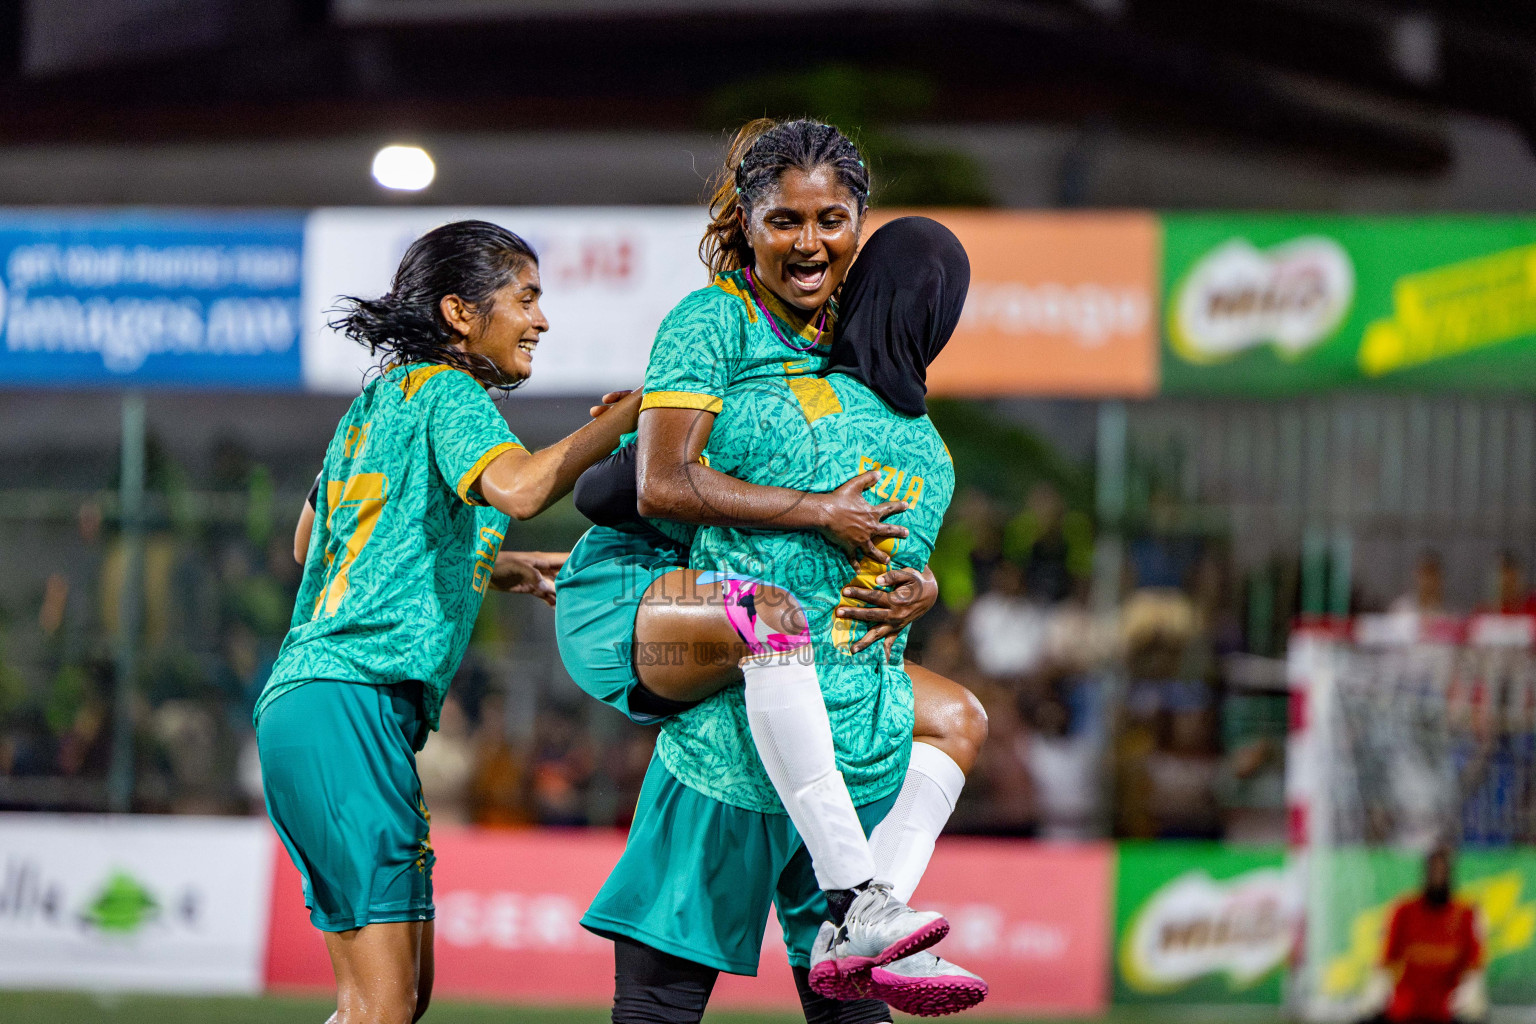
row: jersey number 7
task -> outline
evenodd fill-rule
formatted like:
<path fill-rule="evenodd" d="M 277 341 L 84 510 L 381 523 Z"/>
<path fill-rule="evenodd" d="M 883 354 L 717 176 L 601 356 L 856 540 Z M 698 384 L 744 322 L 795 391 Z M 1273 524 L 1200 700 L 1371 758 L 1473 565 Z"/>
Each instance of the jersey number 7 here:
<path fill-rule="evenodd" d="M 313 618 L 334 615 L 348 588 L 350 568 L 372 535 L 387 497 L 388 484 L 386 475 L 381 473 L 356 474 L 343 482 L 327 481 L 327 527 L 328 531 L 338 508 L 346 506 L 356 507 L 356 522 L 351 534 L 346 538 L 344 555 L 337 564 L 332 565 L 333 554 L 327 552 L 327 581 L 317 598 Z"/>

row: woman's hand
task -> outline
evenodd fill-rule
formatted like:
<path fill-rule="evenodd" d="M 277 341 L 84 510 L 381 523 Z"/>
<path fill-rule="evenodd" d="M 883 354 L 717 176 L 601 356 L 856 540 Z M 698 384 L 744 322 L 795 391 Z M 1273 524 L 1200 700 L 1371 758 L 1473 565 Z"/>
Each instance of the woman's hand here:
<path fill-rule="evenodd" d="M 493 460 L 468 487 L 501 512 L 521 521 L 541 513 L 570 491 L 583 471 L 612 452 L 622 435 L 634 429 L 642 396 L 632 392 L 623 395 L 595 419 L 556 443 L 531 454 L 520 447 L 510 447 Z"/>
<path fill-rule="evenodd" d="M 861 601 L 872 607 L 839 606 L 835 613 L 837 617 L 872 623 L 871 627 L 860 640 L 850 646 L 850 653 L 857 653 L 884 639 L 888 653 L 895 638 L 901 631 L 932 608 L 938 597 L 938 584 L 931 571 L 926 568 L 920 573 L 911 567 L 887 571 L 875 579 L 875 584 L 891 590 L 872 590 L 854 586 L 846 587 L 841 591 L 844 597 Z"/>
<path fill-rule="evenodd" d="M 921 573 L 913 569 L 903 568 L 884 573 L 875 579 L 876 586 L 892 588 L 888 590 L 873 590 L 855 586 L 845 587 L 842 592 L 843 596 L 863 602 L 870 607 L 839 606 L 836 610 L 837 617 L 870 623 L 871 627 L 862 638 L 850 647 L 851 653 L 857 653 L 883 640 L 888 653 L 896 636 L 905 628 L 930 610 L 936 602 L 938 594 L 937 580 L 926 567 Z"/>
<path fill-rule="evenodd" d="M 849 553 L 854 564 L 866 558 L 880 564 L 888 564 L 891 554 L 879 547 L 880 542 L 892 538 L 905 538 L 908 534 L 906 527 L 882 522 L 889 516 L 910 508 L 906 502 L 895 500 L 872 506 L 864 499 L 863 492 L 874 486 L 880 478 L 879 470 L 870 470 L 847 481 L 834 491 L 806 496 L 819 504 L 818 524 L 821 533 Z"/>
<path fill-rule="evenodd" d="M 600 400 L 601 404 L 590 407 L 589 414 L 592 419 L 596 419 L 608 411 L 625 397 L 632 393 L 632 389 L 615 391 L 605 394 Z"/>
<path fill-rule="evenodd" d="M 491 587 L 506 592 L 532 594 L 553 608 L 555 602 L 554 577 L 566 560 L 568 553 L 502 551 L 498 553 L 491 579 Z"/>

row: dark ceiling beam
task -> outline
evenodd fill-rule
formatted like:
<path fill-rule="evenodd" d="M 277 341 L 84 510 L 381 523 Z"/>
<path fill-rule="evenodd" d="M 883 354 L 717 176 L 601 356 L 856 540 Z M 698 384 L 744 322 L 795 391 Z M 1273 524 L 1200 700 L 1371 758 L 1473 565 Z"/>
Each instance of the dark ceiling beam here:
<path fill-rule="evenodd" d="M 1445 141 L 1422 123 L 1382 113 L 1379 105 L 1324 102 L 1274 70 L 1302 66 L 1293 55 L 1305 38 L 1288 41 L 1274 29 L 1263 46 L 1240 45 L 1220 9 L 1263 7 L 1262 0 L 1177 0 L 1177 4 L 1207 12 L 1209 24 L 1192 24 L 1169 13 L 1175 0 L 1126 0 L 1125 18 L 1097 19 L 1080 0 L 1058 3 L 975 0 L 894 12 L 840 11 L 797 17 L 795 33 L 824 44 L 802 48 L 745 44 L 783 36 L 783 14 L 607 19 L 534 19 L 520 24 L 440 25 L 353 30 L 316 22 L 313 0 L 295 1 L 292 29 L 284 38 L 140 66 L 35 82 L 13 81 L 0 94 L 0 140 L 10 142 L 321 134 L 363 128 L 697 127 L 707 96 L 727 82 L 840 60 L 875 69 L 898 69 L 925 75 L 938 86 L 933 119 L 1088 121 L 1236 139 L 1353 165 L 1398 172 L 1435 172 L 1448 161 Z"/>
<path fill-rule="evenodd" d="M 1121 23 L 1151 38 L 1177 41 L 1310 74 L 1389 97 L 1510 120 L 1528 131 L 1536 124 L 1536 5 L 1362 0 L 1126 0 Z"/>

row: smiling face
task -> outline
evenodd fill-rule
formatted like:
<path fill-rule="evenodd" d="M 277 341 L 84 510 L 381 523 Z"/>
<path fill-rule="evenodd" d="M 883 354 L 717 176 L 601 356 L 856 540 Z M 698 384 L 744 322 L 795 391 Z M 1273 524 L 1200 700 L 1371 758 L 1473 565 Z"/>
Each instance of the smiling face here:
<path fill-rule="evenodd" d="M 753 276 L 788 305 L 810 314 L 827 302 L 841 284 L 857 250 L 860 226 L 859 209 L 851 192 L 839 183 L 835 168 L 824 165 L 807 172 L 794 167 L 783 172 L 776 187 L 749 211 L 742 211 L 743 228 L 754 255 Z"/>
<path fill-rule="evenodd" d="M 531 376 L 533 352 L 549 325 L 538 304 L 542 293 L 538 265 L 530 260 L 515 274 L 514 279 L 492 294 L 489 313 L 474 309 L 455 295 L 444 296 L 440 305 L 444 318 L 460 339 L 457 346 L 467 353 L 487 358 L 496 366 L 507 383 L 524 380 Z"/>

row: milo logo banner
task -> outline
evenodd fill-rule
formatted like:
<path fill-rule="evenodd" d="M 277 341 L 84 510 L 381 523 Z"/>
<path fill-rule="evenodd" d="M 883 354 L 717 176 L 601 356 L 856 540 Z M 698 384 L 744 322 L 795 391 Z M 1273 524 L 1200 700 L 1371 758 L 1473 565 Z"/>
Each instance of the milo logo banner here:
<path fill-rule="evenodd" d="M 1347 1005 L 1360 995 L 1381 955 L 1391 911 L 1397 900 L 1412 895 L 1422 884 L 1423 856 L 1396 850 L 1345 848 L 1329 852 L 1316 866 L 1333 884 L 1311 897 L 1308 930 L 1321 957 L 1316 983 L 1326 1004 Z M 1479 927 L 1486 945 L 1488 989 L 1493 1003 L 1526 1006 L 1536 1001 L 1536 852 L 1526 846 L 1461 850 L 1455 866 L 1455 897 L 1476 907 Z"/>
<path fill-rule="evenodd" d="M 1522 392 L 1536 383 L 1536 218 L 1434 217 L 1397 218 L 1171 215 L 1164 218 L 1165 232 L 1161 377 L 1163 393 L 1280 395 L 1329 388 L 1355 387 Z"/>
<path fill-rule="evenodd" d="M 1117 1002 L 1219 1003 L 1279 1003 L 1280 976 L 1291 949 L 1300 912 L 1300 894 L 1286 873 L 1282 848 L 1232 847 L 1200 842 L 1130 843 L 1119 845 L 1114 966 L 1114 997 Z"/>

